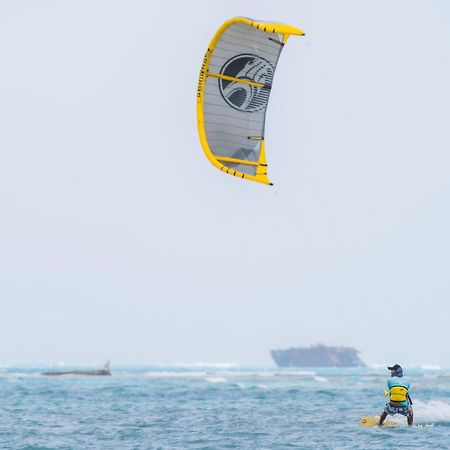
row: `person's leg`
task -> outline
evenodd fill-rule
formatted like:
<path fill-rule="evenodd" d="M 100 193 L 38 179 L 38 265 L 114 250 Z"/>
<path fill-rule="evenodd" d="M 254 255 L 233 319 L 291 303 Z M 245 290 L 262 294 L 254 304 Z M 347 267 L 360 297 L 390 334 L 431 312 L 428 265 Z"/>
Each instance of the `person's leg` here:
<path fill-rule="evenodd" d="M 386 411 L 383 411 L 381 415 L 380 414 L 380 418 L 378 424 L 379 426 L 383 426 L 382 425 L 388 414 Z"/>

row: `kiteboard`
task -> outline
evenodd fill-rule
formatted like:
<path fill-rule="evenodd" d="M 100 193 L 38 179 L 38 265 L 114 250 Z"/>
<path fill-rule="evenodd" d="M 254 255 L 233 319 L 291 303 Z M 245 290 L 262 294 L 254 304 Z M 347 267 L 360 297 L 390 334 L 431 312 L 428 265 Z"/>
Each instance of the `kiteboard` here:
<path fill-rule="evenodd" d="M 363 427 L 376 427 L 378 426 L 379 416 L 362 416 L 359 422 L 359 425 Z M 395 428 L 399 426 L 397 423 L 391 420 L 386 419 L 383 423 L 382 428 Z"/>

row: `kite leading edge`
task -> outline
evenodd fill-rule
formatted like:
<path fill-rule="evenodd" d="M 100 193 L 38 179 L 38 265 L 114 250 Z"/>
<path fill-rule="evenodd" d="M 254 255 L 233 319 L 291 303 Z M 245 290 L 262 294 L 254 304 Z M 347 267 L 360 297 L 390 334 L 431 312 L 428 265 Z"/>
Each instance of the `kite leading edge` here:
<path fill-rule="evenodd" d="M 274 74 L 280 53 L 290 35 L 304 36 L 303 30 L 285 24 L 258 22 L 248 18 L 236 17 L 225 22 L 216 33 L 211 41 L 204 57 L 200 73 L 197 94 L 197 121 L 201 144 L 207 157 L 215 167 L 231 175 L 253 181 L 271 185 L 267 173 L 267 165 L 264 142 L 265 116 Z"/>

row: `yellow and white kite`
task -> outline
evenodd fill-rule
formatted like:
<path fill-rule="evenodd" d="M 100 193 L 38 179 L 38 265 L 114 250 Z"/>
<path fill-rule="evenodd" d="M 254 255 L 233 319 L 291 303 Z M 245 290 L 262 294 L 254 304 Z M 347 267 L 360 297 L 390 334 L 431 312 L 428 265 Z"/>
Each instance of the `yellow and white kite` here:
<path fill-rule="evenodd" d="M 226 21 L 215 34 L 206 52 L 200 72 L 197 96 L 197 116 L 199 133 L 202 146 L 207 157 L 214 166 L 227 173 L 245 179 L 271 185 L 267 175 L 267 165 L 264 144 L 264 132 L 266 111 L 274 74 L 280 53 L 290 35 L 304 35 L 303 31 L 290 25 L 260 22 L 248 18 L 238 17 Z"/>

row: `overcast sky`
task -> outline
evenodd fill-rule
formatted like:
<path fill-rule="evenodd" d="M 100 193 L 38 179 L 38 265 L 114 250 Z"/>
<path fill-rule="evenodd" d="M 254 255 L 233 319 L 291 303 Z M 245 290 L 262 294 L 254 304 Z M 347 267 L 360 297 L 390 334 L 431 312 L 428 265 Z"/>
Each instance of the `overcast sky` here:
<path fill-rule="evenodd" d="M 447 0 L 315 1 L 218 0 L 198 1 L 0 1 L 0 364 L 43 362 L 102 363 L 109 358 L 115 363 L 235 362 L 245 364 L 272 364 L 269 349 L 318 343 L 356 346 L 367 363 L 450 364 L 450 211 L 450 4 Z M 197 79 L 204 53 L 216 29 L 228 18 L 239 15 L 288 23 L 306 31 L 305 38 L 291 37 L 280 58 L 269 104 L 266 125 L 266 147 L 272 188 L 219 173 L 205 158 L 198 139 L 195 116 Z"/>

